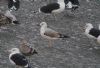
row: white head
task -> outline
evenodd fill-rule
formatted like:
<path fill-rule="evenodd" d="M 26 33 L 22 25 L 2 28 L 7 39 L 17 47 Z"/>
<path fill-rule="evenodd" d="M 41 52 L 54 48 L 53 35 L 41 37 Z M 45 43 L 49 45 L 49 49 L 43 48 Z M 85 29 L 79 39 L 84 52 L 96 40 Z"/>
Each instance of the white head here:
<path fill-rule="evenodd" d="M 90 23 L 86 23 L 85 28 L 85 29 L 89 29 L 93 28 L 93 25 Z"/>
<path fill-rule="evenodd" d="M 40 25 L 41 27 L 45 26 L 43 27 L 47 27 L 47 23 L 45 22 L 41 22 Z"/>
<path fill-rule="evenodd" d="M 11 53 L 20 53 L 19 49 L 17 48 L 12 48 L 12 49 L 8 51 Z"/>

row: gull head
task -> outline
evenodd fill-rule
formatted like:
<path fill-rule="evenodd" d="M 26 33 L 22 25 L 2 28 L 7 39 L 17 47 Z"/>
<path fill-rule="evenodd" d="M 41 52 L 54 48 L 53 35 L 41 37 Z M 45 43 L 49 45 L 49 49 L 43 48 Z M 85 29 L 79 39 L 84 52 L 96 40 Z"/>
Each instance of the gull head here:
<path fill-rule="evenodd" d="M 8 51 L 11 53 L 15 52 L 18 53 L 20 52 L 18 48 L 12 48 L 12 49 Z"/>
<path fill-rule="evenodd" d="M 92 24 L 90 23 L 86 23 L 85 28 L 85 29 L 89 29 L 93 28 Z"/>
<path fill-rule="evenodd" d="M 47 23 L 46 22 L 42 22 L 41 21 L 40 26 L 47 26 Z"/>

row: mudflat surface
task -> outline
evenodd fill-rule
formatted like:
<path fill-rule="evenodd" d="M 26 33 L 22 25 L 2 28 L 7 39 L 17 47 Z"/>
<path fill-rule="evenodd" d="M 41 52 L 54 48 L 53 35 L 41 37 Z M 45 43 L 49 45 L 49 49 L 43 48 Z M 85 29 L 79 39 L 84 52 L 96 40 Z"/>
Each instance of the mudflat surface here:
<path fill-rule="evenodd" d="M 20 38 L 25 38 L 31 46 L 35 48 L 38 52 L 39 53 L 38 55 L 34 55 L 30 57 L 30 63 L 32 67 L 33 68 L 100 68 L 100 44 L 97 43 L 96 40 L 91 39 L 87 38 L 84 34 L 84 30 L 83 29 L 85 25 L 85 23 L 91 23 L 95 26 L 94 27 L 98 28 L 98 24 L 100 23 L 100 0 L 79 0 L 80 2 L 80 8 L 74 12 L 72 14 L 69 9 L 68 11 L 67 9 L 63 12 L 59 14 L 56 15 L 56 20 L 55 20 L 53 15 L 46 15 L 42 13 L 34 13 L 34 11 L 38 11 L 39 8 L 44 5 L 55 1 L 53 0 L 35 0 L 34 2 L 31 0 L 20 0 L 21 3 L 20 8 L 18 11 L 12 13 L 16 16 L 20 23 L 19 25 L 14 25 L 12 24 L 5 26 L 0 27 L 0 68 L 15 68 L 15 66 L 10 63 L 8 57 L 9 55 L 5 50 L 20 46 Z M 74 38 L 63 40 L 55 40 L 53 43 L 51 48 L 48 47 L 48 40 L 45 39 L 41 37 L 39 31 L 40 31 L 40 27 L 36 25 L 42 22 L 43 21 L 44 21 L 48 23 L 48 27 L 49 27 L 56 30 L 57 31 L 62 33 L 73 37 Z M 0 5 L 0 12 L 4 12 L 3 13 L 8 9 L 7 6 L 7 1 L 1 0 Z"/>

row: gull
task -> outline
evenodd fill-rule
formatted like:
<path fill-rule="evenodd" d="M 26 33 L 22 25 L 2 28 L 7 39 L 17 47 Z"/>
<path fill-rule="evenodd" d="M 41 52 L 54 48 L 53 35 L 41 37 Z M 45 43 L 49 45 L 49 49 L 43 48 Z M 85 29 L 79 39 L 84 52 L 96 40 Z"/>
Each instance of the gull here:
<path fill-rule="evenodd" d="M 51 41 L 54 40 L 62 38 L 69 38 L 69 36 L 67 36 L 56 31 L 47 27 L 47 23 L 45 22 L 41 22 L 40 24 L 41 28 L 40 29 L 40 33 L 42 37 L 48 39 L 49 41 L 49 45 L 51 48 Z"/>
<path fill-rule="evenodd" d="M 46 14 L 51 14 L 51 13 L 55 14 L 60 13 L 63 11 L 64 11 L 65 7 L 65 5 L 64 0 L 57 0 L 59 1 L 55 3 L 51 3 L 41 7 L 40 9 L 39 7 L 39 12 L 42 12 Z M 56 15 L 54 15 L 54 16 L 55 16 Z"/>
<path fill-rule="evenodd" d="M 100 23 L 99 25 L 99 29 L 92 27 L 94 26 L 90 23 L 86 23 L 85 28 L 85 35 L 90 38 L 96 39 L 99 44 L 100 44 Z"/>
<path fill-rule="evenodd" d="M 21 44 L 19 47 L 20 50 L 22 54 L 24 54 L 25 56 L 29 56 L 39 53 L 29 45 L 28 45 L 26 40 L 24 39 L 22 39 Z"/>
<path fill-rule="evenodd" d="M 10 52 L 9 59 L 12 64 L 20 67 L 31 68 L 29 64 L 27 59 L 26 59 L 24 55 L 21 54 L 18 48 L 12 48 L 12 49 L 8 51 Z"/>
<path fill-rule="evenodd" d="M 28 45 L 26 40 L 24 39 L 22 39 L 21 44 L 19 47 L 20 52 L 24 55 L 27 56 L 29 56 L 29 58 L 30 60 L 30 56 L 34 55 L 34 54 L 38 54 L 38 52 L 29 45 Z"/>
<path fill-rule="evenodd" d="M 79 6 L 80 5 L 78 0 L 64 0 L 65 2 L 66 7 L 72 9 L 72 11 L 76 10 Z"/>
<path fill-rule="evenodd" d="M 8 9 L 5 14 L 1 13 L 0 14 L 0 26 L 12 23 L 15 24 L 19 24 L 18 21 L 14 15 L 13 15 Z"/>
<path fill-rule="evenodd" d="M 9 7 L 10 11 L 15 10 L 15 11 L 19 9 L 20 5 L 20 1 L 18 0 L 8 0 L 8 9 Z"/>

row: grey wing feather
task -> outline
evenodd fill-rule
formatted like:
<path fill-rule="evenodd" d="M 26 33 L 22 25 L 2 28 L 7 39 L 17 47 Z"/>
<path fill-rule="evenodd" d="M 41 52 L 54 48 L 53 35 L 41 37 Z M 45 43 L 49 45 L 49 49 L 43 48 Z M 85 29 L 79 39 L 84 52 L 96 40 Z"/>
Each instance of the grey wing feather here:
<path fill-rule="evenodd" d="M 51 29 L 47 28 L 44 34 L 45 35 L 49 36 L 50 37 L 55 38 L 59 37 L 59 33 Z"/>

